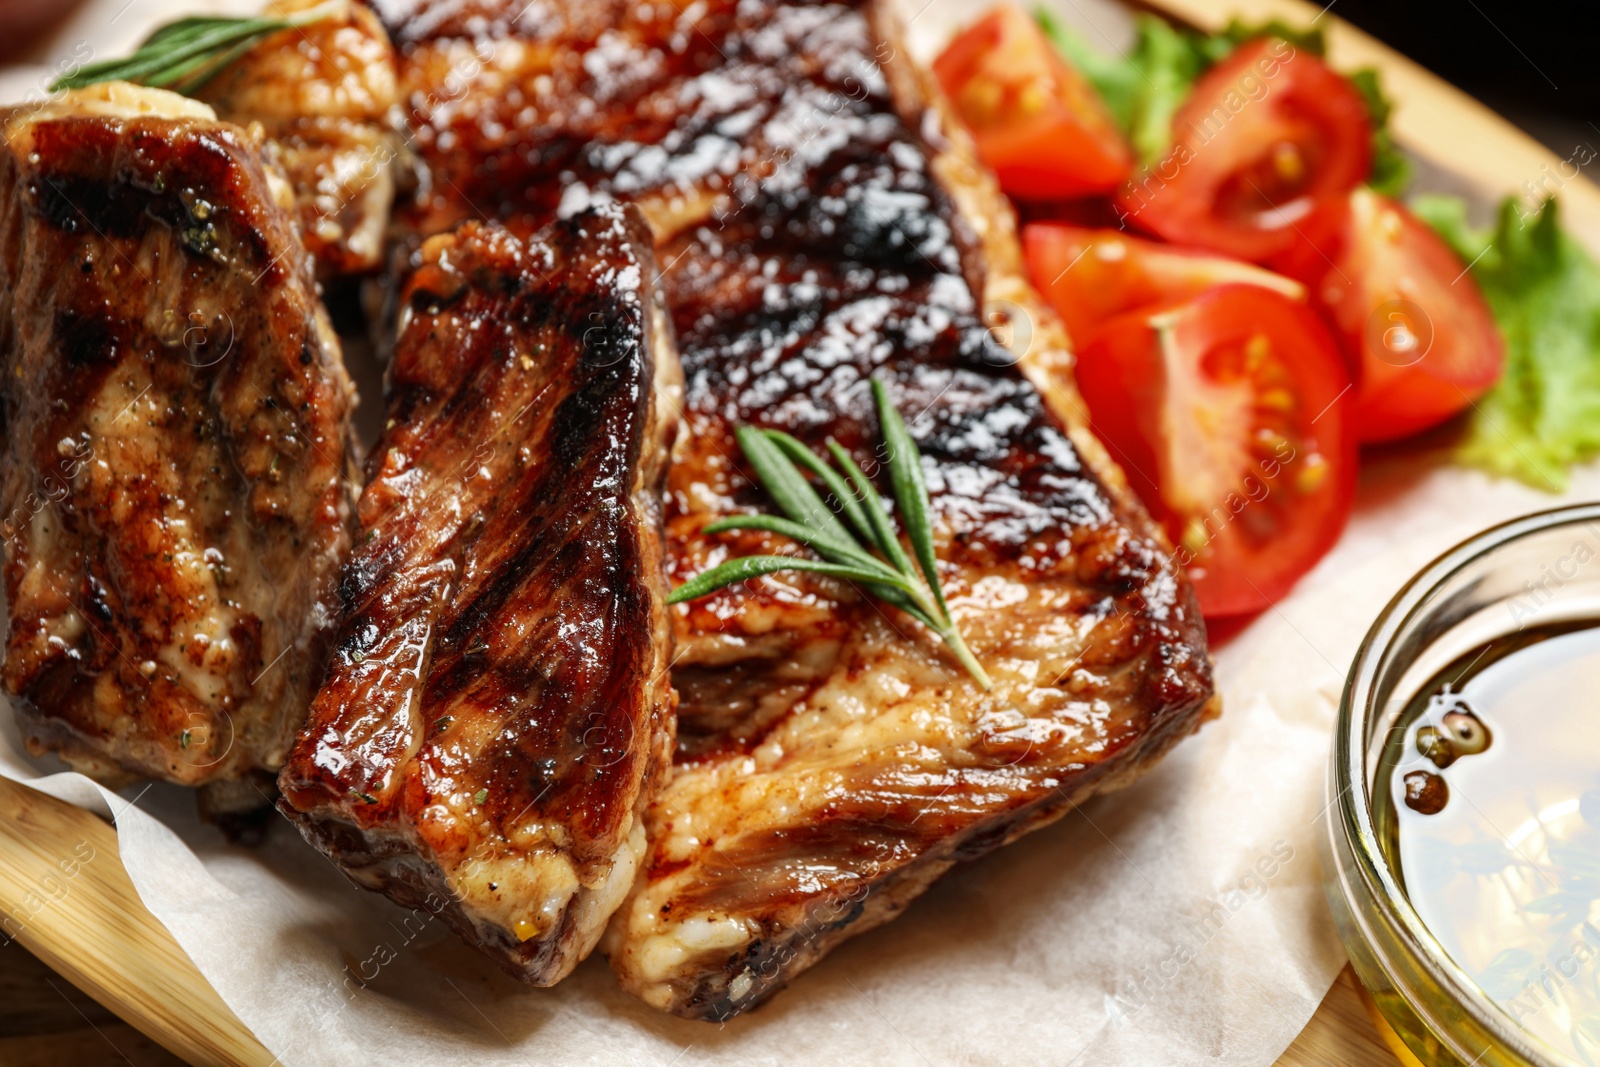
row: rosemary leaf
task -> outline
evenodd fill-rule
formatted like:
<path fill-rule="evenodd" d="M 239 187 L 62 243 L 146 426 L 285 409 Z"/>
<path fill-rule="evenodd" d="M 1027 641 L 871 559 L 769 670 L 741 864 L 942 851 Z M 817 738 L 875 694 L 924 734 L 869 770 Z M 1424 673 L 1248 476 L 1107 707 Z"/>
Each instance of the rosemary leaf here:
<path fill-rule="evenodd" d="M 219 16 L 189 16 L 159 26 L 149 35 L 140 47 L 146 49 L 155 46 L 176 46 L 188 43 L 197 37 L 221 27 L 225 27 L 235 20 Z M 108 62 L 125 62 L 127 57 L 122 60 L 113 60 Z"/>
<path fill-rule="evenodd" d="M 983 690 L 993 686 L 953 620 L 940 587 L 932 537 L 932 516 L 919 454 L 905 424 L 889 400 L 885 385 L 872 379 L 891 479 L 902 525 L 919 561 L 916 566 L 901 545 L 887 506 L 870 478 L 844 448 L 830 438 L 827 447 L 838 470 L 789 434 L 743 426 L 735 432 L 756 477 L 785 515 L 736 515 L 709 523 L 703 530 L 709 534 L 737 530 L 759 530 L 785 536 L 815 551 L 822 559 L 770 555 L 736 558 L 705 571 L 671 592 L 668 604 L 693 600 L 740 581 L 782 571 L 817 572 L 857 583 L 870 595 L 904 612 L 937 634 Z M 804 472 L 817 477 L 837 502 L 845 521 L 821 498 Z"/>
<path fill-rule="evenodd" d="M 712 533 L 744 529 L 751 529 L 777 533 L 802 543 L 832 562 L 879 572 L 883 581 L 902 586 L 911 591 L 902 574 L 851 544 L 837 542 L 819 535 L 803 525 L 784 518 L 758 514 L 733 516 L 707 525 L 703 532 Z"/>
<path fill-rule="evenodd" d="M 123 80 L 191 94 L 266 37 L 286 29 L 305 27 L 347 11 L 348 0 L 332 0 L 287 16 L 243 18 L 190 16 L 159 27 L 129 56 L 92 63 L 57 78 L 50 86 L 51 91 L 79 88 L 106 81 Z"/>
<path fill-rule="evenodd" d="M 873 530 L 861 501 L 848 485 L 843 477 L 801 442 L 783 431 L 767 430 L 766 435 L 792 460 L 821 479 L 834 499 L 838 500 L 840 508 L 849 522 L 865 540 L 871 541 L 875 539 Z"/>
<path fill-rule="evenodd" d="M 879 573 L 852 566 L 829 563 L 793 556 L 768 556 L 743 557 L 728 561 L 700 574 L 672 591 L 667 598 L 669 605 L 699 598 L 724 587 L 757 576 L 784 571 L 803 571 L 819 573 L 848 580 L 877 584 L 881 581 Z"/>
<path fill-rule="evenodd" d="M 149 80 L 148 84 L 160 88 L 167 88 L 185 95 L 192 95 L 233 62 L 255 47 L 259 39 L 253 37 L 242 40 L 221 52 L 201 54 L 162 72 Z"/>
<path fill-rule="evenodd" d="M 895 607 L 913 618 L 944 639 L 947 624 L 936 619 L 923 604 L 926 599 L 926 593 L 919 590 L 919 594 L 914 597 L 898 588 L 881 587 L 873 590 L 874 595 L 879 599 Z"/>
<path fill-rule="evenodd" d="M 982 666 L 967 646 L 959 630 L 952 621 L 941 634 L 946 644 L 985 692 L 992 688 L 992 682 Z"/>
<path fill-rule="evenodd" d="M 890 517 L 875 486 L 847 451 L 831 438 L 827 444 L 835 460 L 845 471 L 862 500 L 870 522 L 869 535 L 880 551 L 896 569 L 904 573 L 911 573 L 911 564 L 894 531 Z"/>
<path fill-rule="evenodd" d="M 847 543 L 852 540 L 850 533 L 823 501 L 786 453 L 763 430 L 741 426 L 736 432 L 736 436 L 747 458 L 755 470 L 762 485 L 787 516 L 834 541 Z"/>
<path fill-rule="evenodd" d="M 877 403 L 891 481 L 902 522 L 940 613 L 948 620 L 949 611 L 940 586 L 932 534 L 932 518 L 929 512 L 928 495 L 919 452 L 906 425 L 890 400 L 887 387 L 875 377 L 871 383 Z"/>

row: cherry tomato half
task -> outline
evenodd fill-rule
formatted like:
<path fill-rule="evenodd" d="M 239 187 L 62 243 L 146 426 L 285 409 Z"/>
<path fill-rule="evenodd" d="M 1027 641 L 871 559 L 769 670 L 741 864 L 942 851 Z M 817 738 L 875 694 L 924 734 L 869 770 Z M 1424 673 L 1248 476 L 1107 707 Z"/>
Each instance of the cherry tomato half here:
<path fill-rule="evenodd" d="M 1099 325 L 1112 316 L 1159 302 L 1190 299 L 1217 285 L 1231 283 L 1250 284 L 1268 288 L 1296 300 L 1305 299 L 1305 288 L 1294 280 L 1241 261 L 1134 237 L 1113 229 L 1091 229 L 1051 221 L 1026 224 L 1021 237 L 1031 279 L 1062 318 L 1073 340 L 1086 340 Z"/>
<path fill-rule="evenodd" d="M 1499 379 L 1505 363 L 1504 345 L 1485 300 L 1466 266 L 1437 234 L 1400 205 L 1363 187 L 1304 227 L 1293 248 L 1276 260 L 1281 269 L 1305 282 L 1313 300 L 1339 334 L 1358 384 L 1354 418 L 1360 440 L 1372 442 L 1399 439 L 1436 425 L 1465 409 Z"/>
<path fill-rule="evenodd" d="M 933 64 L 934 72 L 964 123 L 971 129 L 980 158 L 995 172 L 1005 192 L 1018 198 L 1055 199 L 1111 192 L 1125 181 L 1132 170 L 1132 153 L 1091 84 L 1061 58 L 1035 22 L 1021 7 L 1005 2 L 958 35 Z"/>
<path fill-rule="evenodd" d="M 1167 156 L 1134 177 L 1117 199 L 1124 218 L 1172 242 L 1200 246 L 1259 263 L 1285 250 L 1295 237 L 1295 225 L 1314 211 L 1323 200 L 1339 198 L 1367 178 L 1370 170 L 1372 129 L 1365 103 L 1356 89 L 1317 57 L 1274 37 L 1245 44 L 1203 75 L 1173 119 L 1173 147 Z"/>
<path fill-rule="evenodd" d="M 1347 419 L 1349 379 L 1336 345 L 1315 313 L 1302 303 L 1255 285 L 1224 285 L 1191 300 L 1160 305 L 1112 318 L 1079 351 L 1078 379 L 1094 431 L 1104 441 L 1156 518 L 1164 525 L 1193 581 L 1203 613 L 1212 618 L 1254 613 L 1282 597 L 1335 544 L 1352 506 L 1356 468 L 1355 444 Z"/>

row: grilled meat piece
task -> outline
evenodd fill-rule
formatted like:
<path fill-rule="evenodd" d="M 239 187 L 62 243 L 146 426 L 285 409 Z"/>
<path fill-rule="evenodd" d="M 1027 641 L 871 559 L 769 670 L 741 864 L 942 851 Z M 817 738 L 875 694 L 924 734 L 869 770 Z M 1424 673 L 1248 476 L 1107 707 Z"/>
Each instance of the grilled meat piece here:
<path fill-rule="evenodd" d="M 384 245 L 398 177 L 406 174 L 404 146 L 394 121 L 397 94 L 394 55 L 384 29 L 370 9 L 354 5 L 329 19 L 269 36 L 207 83 L 196 95 L 213 106 L 221 118 L 241 124 L 259 123 L 272 148 L 274 160 L 282 167 L 294 188 L 304 242 L 316 258 L 320 278 L 373 272 L 383 265 Z M 263 11 L 266 16 L 292 14 L 315 6 L 323 0 L 273 0 Z"/>
<path fill-rule="evenodd" d="M 54 751 L 79 770 L 106 781 L 143 776 L 211 787 L 219 804 L 230 794 L 261 803 L 247 776 L 279 769 L 318 680 L 336 621 L 336 570 L 350 542 L 349 415 L 354 399 L 288 208 L 287 186 L 262 163 L 261 144 L 196 101 L 113 82 L 5 116 L 0 168 L 0 392 L 6 434 L 0 483 L 9 619 L 3 674 L 31 752 Z"/>
<path fill-rule="evenodd" d="M 280 778 L 286 814 L 356 882 L 408 906 L 439 910 L 457 932 L 519 978 L 546 986 L 565 976 L 592 948 L 631 885 L 646 848 L 642 815 L 670 761 L 673 722 L 661 548 L 661 491 L 679 403 L 679 372 L 658 300 L 648 230 L 634 210 L 613 205 L 569 219 L 528 244 L 499 227 L 473 223 L 428 241 L 405 287 L 386 423 L 359 506 L 360 536 L 342 581 L 345 613 L 335 655 L 300 741 Z"/>
<path fill-rule="evenodd" d="M 417 147 L 436 176 L 429 195 L 400 215 L 418 231 L 481 211 L 529 225 L 563 205 L 606 194 L 638 201 L 653 222 L 686 376 L 685 425 L 668 480 L 668 573 L 681 581 L 730 556 L 796 550 L 785 540 L 754 532 L 704 535 L 709 520 L 768 505 L 742 464 L 732 431 L 740 422 L 784 429 L 816 448 L 832 435 L 875 471 L 869 376 L 885 378 L 924 455 L 945 587 L 968 642 L 997 685 L 983 693 L 912 620 L 827 578 L 785 574 L 753 580 L 674 612 L 680 738 L 672 780 L 649 814 L 651 854 L 635 893 L 614 919 L 605 946 L 624 985 L 653 1005 L 684 1016 L 721 1020 L 757 1004 L 842 940 L 892 918 L 946 869 L 1051 821 L 1091 794 L 1128 782 L 1215 710 L 1203 630 L 1190 589 L 1162 537 L 1083 424 L 1062 331 L 1021 276 L 1011 215 L 905 55 L 886 5 L 717 0 L 669 11 L 643 4 L 386 2 L 408 100 L 437 99 L 462 56 L 486 56 L 447 107 L 410 109 Z M 985 327 L 1003 313 L 1029 340 L 1019 365 Z"/>
<path fill-rule="evenodd" d="M 1006 214 L 962 215 L 942 178 L 960 170 L 959 152 L 943 157 L 914 131 L 926 128 L 913 79 L 894 96 L 883 90 L 841 110 L 815 157 L 758 185 L 722 218 L 685 230 L 659 254 L 676 265 L 669 287 L 686 369 L 686 443 L 672 468 L 668 572 L 681 581 L 730 555 L 782 549 L 759 535 L 701 535 L 708 520 L 766 504 L 738 462 L 731 430 L 741 422 L 784 428 L 817 449 L 834 436 L 872 471 L 879 439 L 866 378 L 885 378 L 925 457 L 944 586 L 959 626 L 996 685 L 983 693 L 913 621 L 832 582 L 777 575 L 697 602 L 678 618 L 681 737 L 676 775 L 650 815 L 652 857 L 639 890 L 616 918 L 608 948 L 623 983 L 653 1005 L 687 1016 L 721 1020 L 758 1004 L 841 941 L 892 918 L 945 871 L 1053 820 L 1090 795 L 1128 783 L 1203 721 L 1213 692 L 1202 624 L 1190 590 L 1164 541 L 1092 438 L 1059 415 L 986 328 L 987 310 L 1032 323 L 1031 371 L 1066 363 L 1060 332 L 1017 273 Z M 818 71 L 864 71 L 887 50 L 870 10 L 835 13 L 829 38 L 797 56 Z M 1076 413 L 1070 379 L 1041 373 L 1067 411 Z M 984 201 L 978 184 L 962 193 L 971 204 Z"/>

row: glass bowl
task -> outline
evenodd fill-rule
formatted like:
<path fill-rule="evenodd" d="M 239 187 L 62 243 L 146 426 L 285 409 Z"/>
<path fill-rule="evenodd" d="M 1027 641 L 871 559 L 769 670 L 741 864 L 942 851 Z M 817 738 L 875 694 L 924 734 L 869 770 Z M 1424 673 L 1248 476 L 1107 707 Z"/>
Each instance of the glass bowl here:
<path fill-rule="evenodd" d="M 1375 775 L 1386 738 L 1410 700 L 1447 664 L 1492 640 L 1513 634 L 1527 626 L 1592 619 L 1600 626 L 1600 504 L 1588 504 L 1526 516 L 1485 531 L 1445 553 L 1412 579 L 1380 614 L 1357 652 L 1341 701 L 1329 779 L 1324 858 L 1325 887 L 1340 934 L 1356 974 L 1394 1030 L 1422 1064 L 1457 1067 L 1558 1066 L 1597 1062 L 1576 1036 L 1572 1049 L 1557 1049 L 1523 1027 L 1452 960 L 1406 898 L 1399 877 L 1380 846 L 1372 805 Z"/>

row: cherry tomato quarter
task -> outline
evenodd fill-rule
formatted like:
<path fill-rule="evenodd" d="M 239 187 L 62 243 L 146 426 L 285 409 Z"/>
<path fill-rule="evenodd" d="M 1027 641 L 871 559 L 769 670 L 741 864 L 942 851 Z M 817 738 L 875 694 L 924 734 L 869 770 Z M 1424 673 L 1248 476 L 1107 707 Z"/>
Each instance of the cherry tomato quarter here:
<path fill-rule="evenodd" d="M 1174 144 L 1168 155 L 1135 176 L 1117 198 L 1124 219 L 1173 243 L 1193 245 L 1259 263 L 1281 253 L 1295 240 L 1295 227 L 1328 200 L 1338 200 L 1369 177 L 1372 155 L 1372 128 L 1365 102 L 1351 83 L 1311 54 L 1275 37 L 1244 44 L 1202 76 L 1173 121 Z"/>
<path fill-rule="evenodd" d="M 1258 285 L 1299 301 L 1305 299 L 1305 288 L 1297 281 L 1245 262 L 1136 237 L 1114 229 L 1094 229 L 1053 222 L 1026 224 L 1022 233 L 1025 258 L 1033 282 L 1064 321 L 1072 339 L 1087 339 L 1099 325 L 1114 315 L 1156 303 L 1193 298 L 1219 285 L 1232 283 Z"/>
<path fill-rule="evenodd" d="M 1353 503 L 1356 467 L 1355 442 L 1348 419 L 1350 382 L 1343 360 L 1323 323 L 1305 304 L 1260 286 L 1229 284 L 1192 298 L 1118 315 L 1101 326 L 1078 352 L 1078 379 L 1095 433 L 1104 441 L 1175 546 L 1176 558 L 1189 569 L 1204 615 L 1217 618 L 1258 612 L 1282 597 L 1337 542 Z"/>
<path fill-rule="evenodd" d="M 1466 409 L 1501 377 L 1505 362 L 1504 345 L 1490 310 L 1465 263 L 1428 227 L 1396 202 L 1361 186 L 1332 211 L 1323 213 L 1279 261 L 1283 269 L 1302 281 L 1340 339 L 1357 382 L 1354 418 L 1360 440 L 1377 443 L 1406 437 L 1436 425 Z"/>
<path fill-rule="evenodd" d="M 936 60 L 932 69 L 957 113 L 973 135 L 980 158 L 994 171 L 1004 191 L 1017 198 L 1053 200 L 1112 192 L 1127 179 L 1133 167 L 1132 153 L 1095 89 L 1060 56 L 1034 20 L 1021 7 L 1009 3 L 997 5 L 984 18 L 960 33 Z"/>

